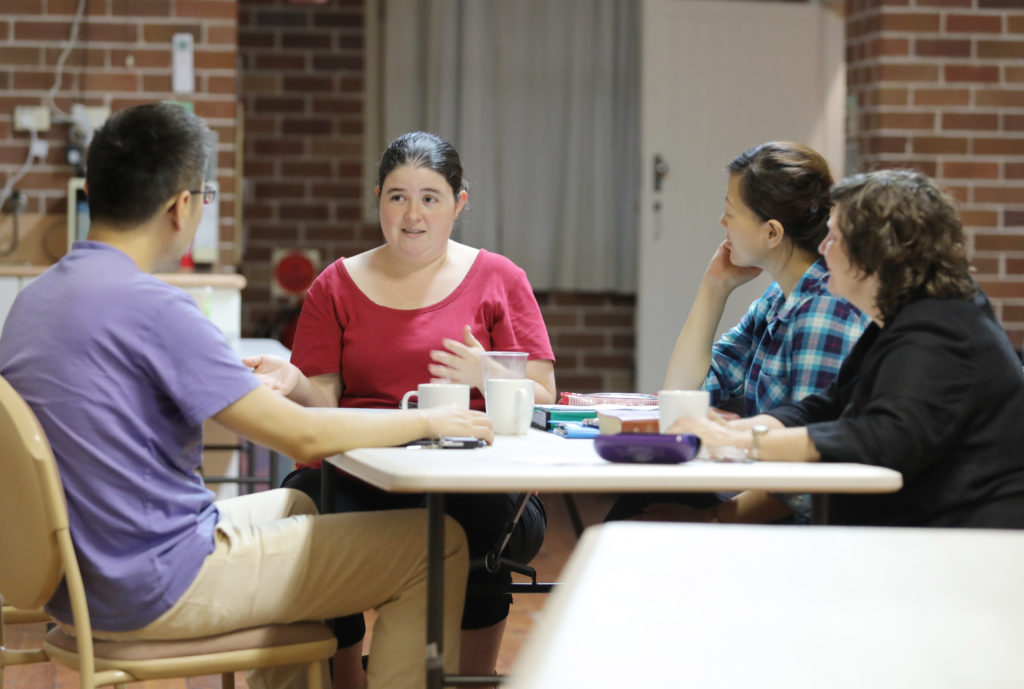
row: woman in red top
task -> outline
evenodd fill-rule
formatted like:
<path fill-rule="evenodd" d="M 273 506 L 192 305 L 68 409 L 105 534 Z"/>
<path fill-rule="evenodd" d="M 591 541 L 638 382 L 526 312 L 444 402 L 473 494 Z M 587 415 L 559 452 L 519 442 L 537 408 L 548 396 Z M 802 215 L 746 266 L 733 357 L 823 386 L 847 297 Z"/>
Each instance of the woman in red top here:
<path fill-rule="evenodd" d="M 396 408 L 404 392 L 430 380 L 466 383 L 472 387 L 471 407 L 483 409 L 480 355 L 483 351 L 528 351 L 527 377 L 534 381 L 536 404 L 555 402 L 554 356 L 540 310 L 524 272 L 504 257 L 450 240 L 453 224 L 466 205 L 468 196 L 457 151 L 448 143 L 432 134 L 413 132 L 392 141 L 381 158 L 376 192 L 385 244 L 328 266 L 310 289 L 298 322 L 291 363 L 271 357 L 254 357 L 246 361 L 272 387 L 305 406 Z M 478 675 L 493 673 L 511 597 L 507 595 L 475 595 L 467 597 L 463 626 L 461 673 Z M 484 556 L 500 538 L 516 495 L 450 495 L 447 510 L 466 530 L 472 558 Z M 423 497 L 384 493 L 349 477 L 340 476 L 335 511 L 360 511 L 421 506 Z M 335 686 L 361 686 L 357 662 L 365 629 L 360 617 L 338 620 L 339 654 L 335 663 Z M 540 548 L 546 524 L 543 503 L 534 495 L 521 518 L 505 555 L 516 561 L 528 562 Z M 284 485 L 302 490 L 319 503 L 320 470 L 302 466 L 285 479 Z M 507 571 L 494 575 L 481 570 L 470 572 L 470 581 L 510 581 Z"/>

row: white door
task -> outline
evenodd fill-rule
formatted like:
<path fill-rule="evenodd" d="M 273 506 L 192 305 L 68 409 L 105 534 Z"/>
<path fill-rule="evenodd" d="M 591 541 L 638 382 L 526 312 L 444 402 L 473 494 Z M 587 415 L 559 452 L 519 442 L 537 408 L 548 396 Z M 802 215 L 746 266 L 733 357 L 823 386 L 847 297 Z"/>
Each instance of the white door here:
<path fill-rule="evenodd" d="M 641 193 L 637 333 L 637 390 L 649 393 L 660 389 L 670 353 L 693 300 L 708 260 L 725 233 L 718 223 L 727 183 L 724 167 L 738 154 L 760 142 L 785 139 L 803 142 L 825 155 L 837 179 L 843 173 L 845 81 L 843 21 L 832 10 L 813 4 L 711 0 L 643 0 L 641 151 L 643 176 Z M 769 281 L 764 276 L 732 294 L 719 329 L 732 327 Z M 656 192 L 654 170 L 656 155 L 668 166 Z"/>

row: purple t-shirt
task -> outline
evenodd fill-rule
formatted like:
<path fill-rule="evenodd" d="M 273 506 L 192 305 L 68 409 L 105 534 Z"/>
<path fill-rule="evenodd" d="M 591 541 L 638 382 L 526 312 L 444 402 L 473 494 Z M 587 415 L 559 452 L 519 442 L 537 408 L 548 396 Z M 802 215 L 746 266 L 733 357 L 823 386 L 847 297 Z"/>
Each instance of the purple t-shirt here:
<path fill-rule="evenodd" d="M 30 283 L 17 297 L 0 336 L 0 371 L 37 414 L 56 457 L 67 499 L 71 530 L 80 562 L 94 629 L 113 631 L 136 630 L 156 619 L 180 598 L 212 549 L 217 510 L 197 471 L 202 460 L 202 422 L 253 390 L 259 383 L 186 293 L 140 270 L 126 254 L 102 242 L 77 242 L 70 254 Z M 69 599 L 63 583 L 46 607 L 58 620 L 71 622 Z"/>

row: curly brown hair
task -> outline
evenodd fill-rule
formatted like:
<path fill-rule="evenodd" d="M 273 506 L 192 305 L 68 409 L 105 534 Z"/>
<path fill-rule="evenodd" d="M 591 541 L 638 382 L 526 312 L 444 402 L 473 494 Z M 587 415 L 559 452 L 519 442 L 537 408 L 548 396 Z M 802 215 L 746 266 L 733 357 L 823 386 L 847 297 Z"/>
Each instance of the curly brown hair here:
<path fill-rule="evenodd" d="M 889 169 L 860 174 L 847 178 L 833 187 L 831 193 L 844 246 L 852 264 L 865 275 L 877 275 L 879 284 L 876 304 L 886 324 L 907 304 L 923 298 L 966 299 L 976 292 L 977 287 L 970 276 L 962 225 L 953 202 L 930 178 L 915 170 Z"/>

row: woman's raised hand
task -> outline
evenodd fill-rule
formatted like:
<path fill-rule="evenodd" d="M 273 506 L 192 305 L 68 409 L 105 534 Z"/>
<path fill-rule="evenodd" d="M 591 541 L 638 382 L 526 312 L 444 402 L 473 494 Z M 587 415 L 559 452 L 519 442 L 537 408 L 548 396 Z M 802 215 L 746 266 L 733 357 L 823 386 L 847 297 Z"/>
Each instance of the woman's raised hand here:
<path fill-rule="evenodd" d="M 744 267 L 733 264 L 731 260 L 731 246 L 728 239 L 722 241 L 713 255 L 705 272 L 705 279 L 712 281 L 730 292 L 740 286 L 756 278 L 763 270 L 758 267 Z"/>
<path fill-rule="evenodd" d="M 241 359 L 242 363 L 251 368 L 263 385 L 285 396 L 289 395 L 295 388 L 302 376 L 298 368 L 285 359 L 272 355 L 255 355 Z"/>
<path fill-rule="evenodd" d="M 448 338 L 443 339 L 444 350 L 432 350 L 429 355 L 433 363 L 427 366 L 433 382 L 441 382 L 464 383 L 483 391 L 483 384 L 481 364 L 481 355 L 484 351 L 483 347 L 473 335 L 470 326 L 466 325 L 463 330 L 463 342 Z"/>

